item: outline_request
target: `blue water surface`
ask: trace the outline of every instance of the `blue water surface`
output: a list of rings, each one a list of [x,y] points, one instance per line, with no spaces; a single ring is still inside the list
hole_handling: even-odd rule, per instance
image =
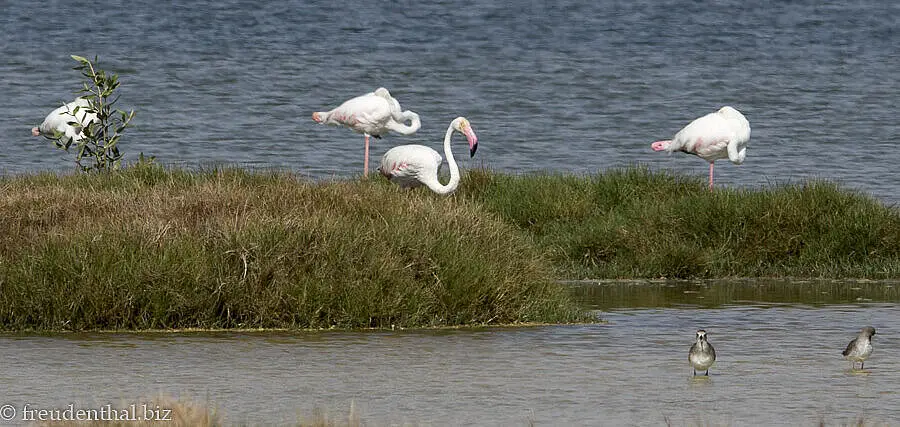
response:
[[[120,107],[137,110],[137,118],[120,143],[129,161],[142,152],[166,164],[193,167],[219,163],[288,169],[312,178],[350,177],[361,174],[363,137],[348,130],[316,125],[309,115],[381,86],[422,117],[423,128],[413,136],[390,135],[374,143],[372,162],[392,146],[415,142],[437,148],[450,121],[460,115],[470,118],[481,145],[474,160],[463,160],[463,167],[485,166],[509,173],[548,171],[586,173],[638,164],[705,177],[707,163],[690,155],[653,153],[648,144],[671,136],[691,120],[727,104],[742,110],[752,125],[747,161],[738,168],[723,160],[716,170],[717,181],[724,186],[758,186],[824,177],[894,204],[899,200],[897,102],[900,98],[900,2],[869,0],[849,2],[646,1],[471,2],[427,1],[363,2],[289,0],[272,2],[234,0],[154,2],[68,0],[35,2],[20,0],[0,4],[0,171],[6,175],[47,170],[73,171],[71,157],[29,132],[50,110],[73,98],[82,81],[69,55],[100,56],[101,67],[122,76]]]

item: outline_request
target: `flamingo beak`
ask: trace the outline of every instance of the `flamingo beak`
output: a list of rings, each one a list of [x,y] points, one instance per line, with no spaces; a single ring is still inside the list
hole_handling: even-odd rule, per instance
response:
[[[40,132],[38,127],[33,127],[32,130],[32,135],[35,136],[40,136]]]
[[[477,137],[474,131],[471,126],[467,126],[463,131],[468,141],[470,148],[470,157],[473,157],[477,149],[478,145],[477,141]]]
[[[313,112],[312,115],[312,119],[316,122],[321,123],[321,121],[320,116],[318,112]]]

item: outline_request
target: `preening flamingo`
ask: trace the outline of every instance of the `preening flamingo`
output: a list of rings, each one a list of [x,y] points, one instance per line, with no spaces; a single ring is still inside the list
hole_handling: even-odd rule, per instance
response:
[[[84,138],[83,128],[89,125],[96,120],[96,114],[92,112],[88,112],[89,104],[86,98],[79,97],[73,101],[54,110],[48,114],[40,126],[32,128],[32,136],[38,136],[42,135],[48,138],[54,138],[58,131],[60,135],[63,143],[71,141],[78,141]],[[76,126],[69,124],[71,122],[80,123],[82,126]]]
[[[324,112],[314,112],[311,119],[322,124],[345,126],[357,132],[365,135],[364,177],[368,175],[369,145],[369,136],[379,138],[391,131],[404,135],[414,134],[420,127],[420,119],[417,113],[408,110],[402,112],[399,102],[384,88],[379,88],[373,92],[347,100],[337,108]],[[406,125],[407,120],[410,124]]]
[[[379,172],[383,175],[403,188],[413,188],[424,185],[438,194],[445,195],[454,192],[458,186],[460,179],[459,169],[452,153],[451,146],[451,137],[454,131],[458,131],[466,136],[470,149],[470,157],[474,155],[477,149],[477,137],[468,120],[463,117],[458,117],[451,122],[446,132],[443,144],[444,153],[447,158],[450,169],[450,179],[447,185],[442,185],[438,179],[438,171],[442,162],[442,156],[434,149],[420,145],[406,145],[394,147],[383,155]]]
[[[650,147],[655,151],[681,151],[698,156],[709,162],[709,189],[713,190],[713,168],[715,160],[727,158],[734,164],[742,164],[745,158],[746,150],[750,137],[750,126],[746,118],[737,110],[729,106],[724,106],[717,111],[696,119],[679,131],[672,140],[665,140],[654,142]]]

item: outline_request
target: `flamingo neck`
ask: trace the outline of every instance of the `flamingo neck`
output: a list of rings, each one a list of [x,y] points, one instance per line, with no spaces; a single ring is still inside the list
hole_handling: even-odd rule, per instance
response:
[[[321,124],[338,124],[336,121],[332,120],[332,116],[335,110],[328,111],[316,112],[313,114],[313,120]]]
[[[391,121],[389,121],[387,125],[388,129],[402,135],[410,135],[416,132],[420,128],[421,124],[420,119],[418,114],[408,110],[406,110],[398,114],[394,114]],[[406,125],[406,121],[410,121],[410,125]]]
[[[459,169],[452,152],[451,147],[451,136],[454,131],[452,123],[445,135],[443,148],[450,170],[450,179],[447,185],[442,185],[438,179],[437,170],[435,170],[435,174],[432,179],[425,182],[425,185],[434,192],[441,195],[446,195],[455,191],[459,185],[460,179],[460,174]]]

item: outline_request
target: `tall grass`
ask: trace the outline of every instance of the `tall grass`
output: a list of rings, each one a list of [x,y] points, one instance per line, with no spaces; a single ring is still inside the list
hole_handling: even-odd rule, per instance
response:
[[[424,190],[403,191],[380,178],[315,183],[286,174],[227,169],[192,172],[142,164],[116,173],[71,175],[46,174],[0,179],[0,330],[242,328],[386,328],[581,321],[585,318],[558,279],[601,278],[703,278],[779,276],[823,278],[900,278],[900,214],[897,209],[826,182],[755,189],[718,188],[710,194],[702,180],[632,168],[584,176],[555,174],[517,176],[470,170],[456,195],[442,198]]]
[[[483,206],[510,223],[534,236],[537,243],[549,251],[561,278],[686,278],[784,276],[843,278],[900,278],[900,211],[870,197],[845,190],[833,183],[815,182],[758,189],[731,189],[720,187],[709,193],[702,180],[634,167],[585,176],[553,174],[514,176],[475,170],[466,175],[460,195]]]
[[[528,236],[468,200],[438,198],[424,192],[408,192],[369,181],[311,183],[280,173],[251,173],[235,169],[200,172],[170,171],[142,164],[118,173],[59,176],[47,174],[0,180],[0,329],[13,330],[228,328],[310,328],[413,327],[579,321],[585,319],[562,286],[553,282],[552,267]]]

